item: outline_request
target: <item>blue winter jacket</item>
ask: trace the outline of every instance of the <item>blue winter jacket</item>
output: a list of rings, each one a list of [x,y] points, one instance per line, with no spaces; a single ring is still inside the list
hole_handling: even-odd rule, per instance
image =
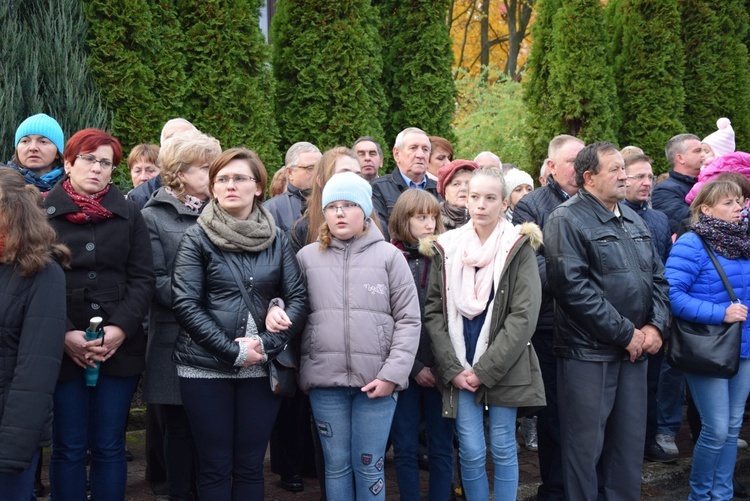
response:
[[[666,277],[670,285],[669,293],[672,309],[672,315],[692,322],[717,325],[723,322],[726,309],[730,303],[729,295],[697,234],[690,231],[679,238],[673,246],[666,264]],[[750,259],[745,258],[735,259],[727,259],[717,254],[718,261],[722,266],[737,297],[744,304],[750,304]],[[743,324],[740,358],[750,358],[750,321]]]

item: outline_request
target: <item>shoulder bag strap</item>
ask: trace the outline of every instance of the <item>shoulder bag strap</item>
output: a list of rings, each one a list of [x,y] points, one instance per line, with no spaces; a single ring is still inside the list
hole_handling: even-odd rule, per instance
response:
[[[737,298],[729,281],[721,265],[716,257],[714,252],[707,243],[704,238],[699,236],[700,239],[709,257],[713,263],[729,295],[732,302],[734,303],[738,302],[738,298]]]
[[[259,331],[260,329],[259,319],[254,316],[252,304],[248,294],[242,281],[240,277],[231,260],[223,250],[219,249],[221,253],[224,257],[228,267],[236,283],[246,305],[248,309],[248,314],[252,315],[258,329]]]

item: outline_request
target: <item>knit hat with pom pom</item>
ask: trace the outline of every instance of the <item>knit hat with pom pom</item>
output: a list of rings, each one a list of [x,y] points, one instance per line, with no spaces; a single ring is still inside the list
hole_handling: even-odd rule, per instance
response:
[[[717,122],[717,131],[707,136],[702,142],[708,144],[713,151],[716,158],[731,153],[735,152],[735,134],[730,121],[728,118],[720,118]]]

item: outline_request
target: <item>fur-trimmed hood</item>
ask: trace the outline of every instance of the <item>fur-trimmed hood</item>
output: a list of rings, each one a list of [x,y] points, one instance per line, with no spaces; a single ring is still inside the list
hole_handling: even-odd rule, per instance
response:
[[[529,237],[529,243],[534,250],[537,251],[543,243],[543,235],[542,231],[536,223],[530,222],[526,222],[521,224],[519,228],[519,234],[525,235]]]

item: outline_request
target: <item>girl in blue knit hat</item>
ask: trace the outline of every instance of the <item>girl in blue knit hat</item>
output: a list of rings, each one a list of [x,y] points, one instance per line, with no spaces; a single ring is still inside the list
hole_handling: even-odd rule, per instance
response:
[[[315,423],[324,455],[326,496],[331,500],[356,500],[381,501],[385,499],[384,456],[397,398],[397,391],[407,388],[420,336],[420,308],[416,288],[407,263],[398,249],[386,241],[370,217],[373,211],[371,186],[362,178],[350,171],[331,176],[323,189],[322,204],[309,209],[322,211],[326,222],[321,226],[317,242],[308,245],[296,254],[308,288],[310,311],[301,340],[300,387],[309,394]]]
[[[22,174],[26,183],[34,185],[42,192],[48,192],[64,175],[62,154],[64,150],[64,135],[61,127],[55,119],[43,113],[39,113],[24,120],[17,129],[15,135],[15,153],[8,165]]]

